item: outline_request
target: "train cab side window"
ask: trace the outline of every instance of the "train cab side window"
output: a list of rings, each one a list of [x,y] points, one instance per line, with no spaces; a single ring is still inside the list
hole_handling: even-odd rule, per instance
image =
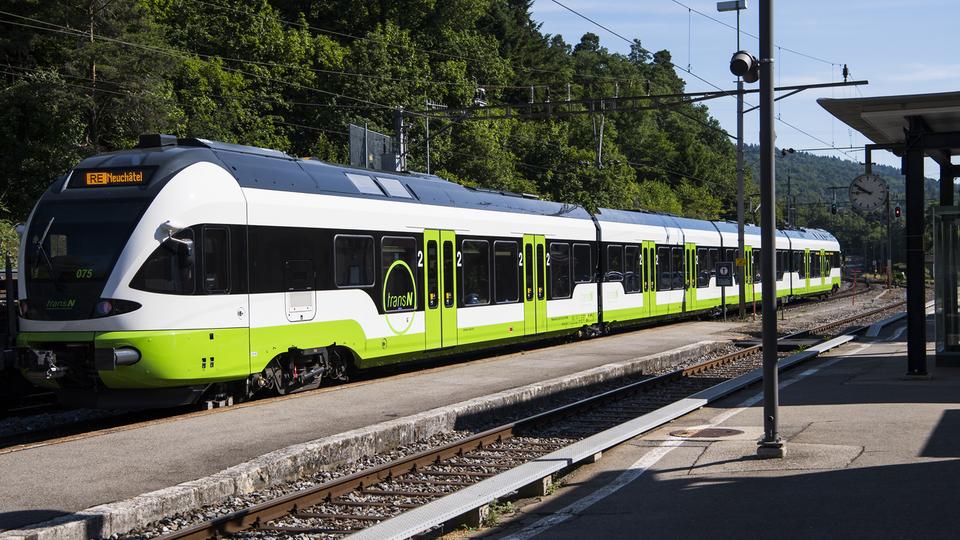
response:
[[[375,278],[374,269],[375,260],[374,247],[374,240],[371,236],[337,235],[334,240],[334,250],[335,282],[338,287],[369,287],[374,285]]]
[[[607,247],[607,267],[604,281],[623,281],[623,245],[611,245]]]
[[[284,263],[284,281],[283,285],[285,291],[301,291],[314,289],[314,269],[312,260],[286,260]]]
[[[416,310],[418,303],[416,297],[416,269],[418,268],[416,239],[412,237],[406,237],[384,236],[381,241],[381,278],[384,290],[383,299],[385,312]]]
[[[193,294],[195,290],[195,275],[194,234],[191,229],[184,229],[162,243],[154,250],[134,277],[130,284],[132,288],[149,292],[168,294],[189,295]]]
[[[642,264],[642,259],[639,255],[639,247],[634,245],[624,247],[624,272],[623,276],[624,286],[625,293],[632,293],[639,292],[641,288]]]
[[[461,302],[465,306],[490,304],[490,269],[489,246],[488,242],[484,240],[464,240],[461,244],[460,261],[462,265],[461,280]]]
[[[550,244],[549,250],[550,272],[550,299],[556,299],[569,298],[571,294],[571,274],[570,245],[567,243],[561,243],[555,242]]]
[[[495,241],[494,246],[494,266],[495,298],[497,303],[512,303],[519,301],[519,287],[518,248],[517,243],[512,241]]]
[[[593,272],[591,248],[589,244],[573,244],[573,277],[575,283],[593,282]]]
[[[203,291],[207,294],[229,293],[230,287],[230,253],[229,230],[224,227],[216,227],[206,226],[203,230],[203,240],[202,244],[203,254]]]

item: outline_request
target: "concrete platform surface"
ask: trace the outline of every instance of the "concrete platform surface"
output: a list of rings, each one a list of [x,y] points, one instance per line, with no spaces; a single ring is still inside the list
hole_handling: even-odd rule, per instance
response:
[[[214,474],[280,449],[481,396],[587,370],[591,368],[677,348],[698,341],[726,341],[735,336],[730,333],[737,323],[686,322],[569,344],[548,347],[346,386],[260,405],[225,409],[216,412],[7,453],[0,453],[0,532],[71,514],[101,504],[121,500]]]
[[[757,538],[955,538],[960,537],[960,513],[955,511],[960,470],[960,368],[933,367],[932,354],[928,356],[929,380],[906,379],[906,345],[902,322],[891,326],[874,340],[855,341],[781,376],[780,432],[787,445],[784,459],[757,459],[756,446],[763,429],[759,387],[750,388],[609,451],[598,462],[575,470],[552,497],[519,506],[519,510],[495,529],[469,536],[512,539]],[[710,439],[677,437],[704,426],[729,428],[739,433]]]

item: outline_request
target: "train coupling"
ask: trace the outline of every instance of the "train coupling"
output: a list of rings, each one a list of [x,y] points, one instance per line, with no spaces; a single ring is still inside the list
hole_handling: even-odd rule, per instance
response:
[[[68,373],[68,368],[57,364],[57,356],[55,352],[51,350],[36,349],[30,348],[22,348],[17,358],[16,367],[43,373],[43,377],[48,380],[63,378]]]

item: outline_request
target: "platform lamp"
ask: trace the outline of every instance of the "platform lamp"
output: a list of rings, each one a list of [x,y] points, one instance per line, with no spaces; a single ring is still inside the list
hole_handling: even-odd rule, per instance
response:
[[[738,253],[740,260],[744,258],[744,231],[745,211],[744,194],[743,131],[743,78],[737,74],[737,209]],[[717,3],[717,11],[722,12],[735,11],[737,15],[736,38],[738,55],[740,50],[740,11],[747,9],[747,0],[734,0],[732,1],[722,1]],[[739,316],[742,320],[745,316],[745,301],[744,266],[738,265],[737,269],[739,296]],[[731,61],[731,71],[733,71],[733,65]]]

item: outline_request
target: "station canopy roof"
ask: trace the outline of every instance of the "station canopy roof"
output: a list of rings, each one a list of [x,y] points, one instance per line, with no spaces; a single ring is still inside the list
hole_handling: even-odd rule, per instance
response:
[[[876,144],[884,145],[904,143],[909,117],[920,117],[932,133],[960,133],[960,92],[939,93],[838,99],[821,98],[816,101],[834,116],[862,134]],[[950,155],[960,154],[960,146],[929,151],[929,155],[938,161],[943,157],[942,150],[949,150]],[[902,151],[894,150],[895,154],[902,155]]]

